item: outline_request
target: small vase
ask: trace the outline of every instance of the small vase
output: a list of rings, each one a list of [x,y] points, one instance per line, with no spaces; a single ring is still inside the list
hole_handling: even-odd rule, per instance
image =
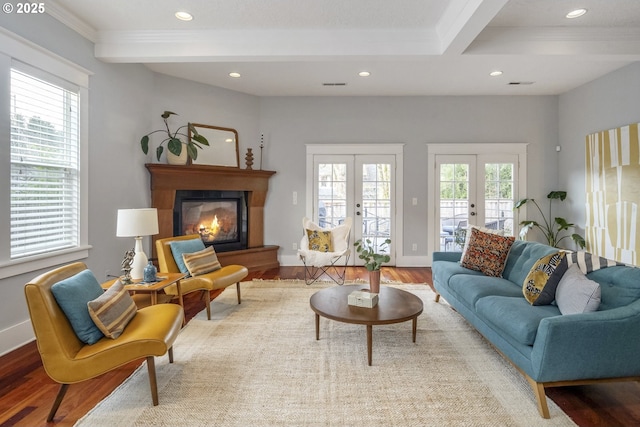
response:
[[[246,158],[245,156],[246,165],[246,169],[248,170],[252,170],[253,161],[253,157],[252,148],[248,148],[247,151]]]
[[[167,160],[168,164],[175,165],[186,165],[188,160],[188,156],[187,145],[183,143],[182,146],[181,154],[178,156],[172,153],[168,150],[167,151]]]
[[[143,273],[143,278],[144,282],[155,282],[157,279],[156,274],[157,276],[157,268],[153,265],[152,261],[149,261],[147,266],[144,268]]]
[[[375,270],[373,271],[369,271],[369,284],[370,292],[373,293],[378,294],[380,291],[380,270]]]

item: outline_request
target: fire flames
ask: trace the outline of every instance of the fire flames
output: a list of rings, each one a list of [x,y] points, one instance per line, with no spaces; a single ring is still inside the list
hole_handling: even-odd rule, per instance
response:
[[[209,227],[206,226],[204,222],[199,225],[199,232],[203,239],[207,241],[211,241],[215,240],[215,236],[219,233],[220,229],[220,225],[216,214],[211,222]]]

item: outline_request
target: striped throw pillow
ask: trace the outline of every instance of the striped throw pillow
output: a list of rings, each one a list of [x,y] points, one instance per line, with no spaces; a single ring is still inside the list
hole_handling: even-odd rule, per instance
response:
[[[135,303],[120,281],[118,279],[110,288],[99,297],[87,303],[90,316],[96,325],[106,337],[114,339],[118,338],[122,333],[126,326],[136,314],[137,308]]]
[[[182,254],[184,262],[191,276],[196,276],[208,273],[220,269],[221,265],[214,250],[213,246],[209,246],[203,250],[188,254]]]

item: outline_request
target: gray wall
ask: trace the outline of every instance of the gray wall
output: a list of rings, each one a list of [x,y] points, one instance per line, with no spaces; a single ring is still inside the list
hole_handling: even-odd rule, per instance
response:
[[[404,246],[397,255],[410,265],[430,265],[426,250],[427,238],[427,218],[434,208],[427,206],[427,165],[427,143],[529,143],[529,197],[538,197],[557,183],[557,154],[555,150],[558,132],[557,96],[468,97],[262,97],[260,104],[260,129],[265,135],[267,147],[264,160],[265,168],[277,171],[273,178],[266,213],[267,226],[265,238],[266,243],[281,245],[280,254],[285,260],[296,257],[291,243],[299,242],[301,234],[300,220],[305,214],[305,143],[404,143],[404,197],[402,201],[404,226],[403,235]],[[298,205],[292,205],[292,191],[298,191]],[[411,252],[412,242],[418,242],[418,252]],[[410,205],[413,197],[418,199],[418,207]],[[408,257],[420,258],[409,261]]]
[[[118,207],[143,207],[149,204],[148,179],[145,169],[137,166],[144,163],[144,156],[139,148],[134,144],[147,129],[139,117],[148,115],[153,85],[153,74],[145,67],[138,65],[115,65],[102,63],[93,58],[93,44],[47,15],[32,15],[0,14],[0,25],[7,29],[32,41],[43,47],[88,69],[95,74],[90,78],[89,110],[89,244],[93,246],[86,262],[100,280],[104,280],[106,270],[117,275],[123,252],[132,245],[127,239],[115,238],[116,211]],[[0,355],[17,344],[12,329],[23,330],[28,318],[23,291],[24,284],[42,271],[29,273],[0,280],[3,295],[0,307]],[[8,147],[10,141],[2,140],[2,147]]]
[[[634,63],[564,94],[559,97],[559,118],[560,126],[559,139],[562,150],[560,154],[559,186],[568,191],[568,202],[564,207],[566,212],[571,212],[566,218],[580,226],[582,233],[586,222],[585,171],[586,135],[596,132],[640,122],[640,63]]]

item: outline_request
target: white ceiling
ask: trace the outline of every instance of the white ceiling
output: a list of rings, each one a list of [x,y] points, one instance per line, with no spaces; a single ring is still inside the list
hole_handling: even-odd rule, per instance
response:
[[[94,42],[96,57],[106,62],[123,63],[142,63],[157,72],[259,96],[386,95],[533,95],[560,94],[640,59],[640,0],[221,0],[49,0],[47,12]],[[588,13],[581,18],[568,20],[565,13],[579,7],[588,8]],[[189,11],[195,18],[189,22],[178,21],[173,15],[178,10]],[[492,70],[503,70],[503,76],[488,77]],[[241,78],[229,78],[229,72],[241,72]],[[357,73],[364,70],[371,72],[369,77],[359,77]]]

